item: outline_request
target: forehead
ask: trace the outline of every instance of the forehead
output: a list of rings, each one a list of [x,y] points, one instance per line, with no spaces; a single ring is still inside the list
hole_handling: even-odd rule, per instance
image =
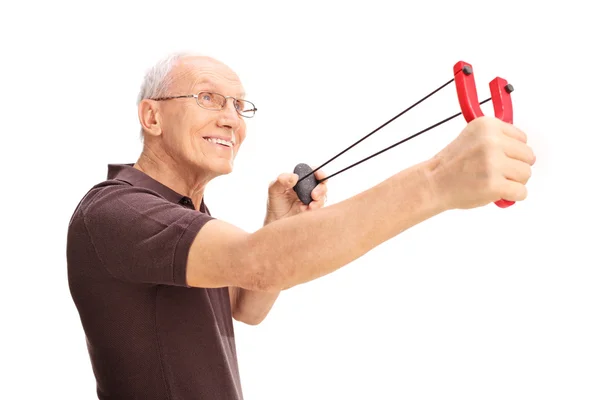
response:
[[[226,65],[216,60],[206,57],[196,57],[182,60],[173,70],[173,84],[180,89],[194,92],[202,90],[213,90],[225,95],[240,97],[244,97],[245,93],[244,88],[237,74]]]

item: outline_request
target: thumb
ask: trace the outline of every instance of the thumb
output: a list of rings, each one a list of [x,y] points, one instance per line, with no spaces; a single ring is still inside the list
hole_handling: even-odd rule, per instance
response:
[[[273,193],[274,192],[284,192],[285,190],[293,188],[296,184],[299,178],[298,174],[290,173],[281,173],[278,177],[270,186],[269,191]]]

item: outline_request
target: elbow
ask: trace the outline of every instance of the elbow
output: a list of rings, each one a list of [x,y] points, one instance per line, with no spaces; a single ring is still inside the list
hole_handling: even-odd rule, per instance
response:
[[[277,293],[288,288],[290,280],[290,274],[285,272],[285,269],[281,266],[273,266],[266,262],[262,262],[256,261],[250,265],[246,279],[246,289],[259,292],[272,293]]]
[[[233,318],[237,321],[248,325],[255,326],[259,325],[262,321],[263,322],[266,317],[266,315],[253,315],[248,313],[244,313],[239,311],[234,311],[233,314]]]
[[[279,257],[279,253],[271,250],[262,251],[258,250],[259,246],[248,246],[243,264],[243,277],[239,286],[245,289],[259,292],[272,293],[276,293],[294,286],[292,269],[289,263]]]

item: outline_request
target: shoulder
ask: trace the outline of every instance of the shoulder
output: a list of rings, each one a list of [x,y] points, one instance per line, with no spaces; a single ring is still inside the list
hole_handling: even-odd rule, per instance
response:
[[[116,180],[106,180],[92,187],[82,198],[74,211],[69,224],[69,230],[83,230],[87,232],[99,228],[110,231],[143,229],[151,225],[156,229],[161,226],[165,227],[170,224],[177,221],[184,223],[203,215],[210,218],[210,214],[198,212],[168,200],[155,191],[144,187],[136,186],[124,181]]]
[[[71,249],[75,249],[92,244],[97,255],[108,264],[120,266],[126,259],[131,264],[139,263],[143,257],[153,257],[156,263],[160,253],[173,255],[183,251],[183,246],[189,244],[205,224],[215,218],[204,212],[200,212],[168,199],[148,188],[133,185],[127,182],[116,180],[107,180],[92,187],[83,197],[74,212],[68,227],[67,247]]]
[[[93,186],[81,199],[74,211],[70,222],[70,226],[79,219],[90,217],[99,212],[116,211],[122,208],[118,205],[132,201],[132,205],[142,202],[155,201],[160,201],[160,196],[156,193],[141,187],[136,187],[126,182],[118,180],[107,180]]]
[[[205,224],[214,218],[204,212],[200,212],[168,199],[150,189],[133,185],[123,181],[109,180],[96,185],[87,192],[77,207],[69,224],[67,242],[67,250],[70,260],[100,260],[113,276],[122,278],[130,281],[172,283],[174,278],[178,283],[185,283],[185,262],[190,246],[197,234]]]

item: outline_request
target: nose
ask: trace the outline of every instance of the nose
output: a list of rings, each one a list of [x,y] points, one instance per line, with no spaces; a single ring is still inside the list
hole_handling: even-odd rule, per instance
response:
[[[220,111],[219,116],[219,125],[228,128],[236,130],[239,126],[241,117],[238,113],[234,105],[235,99],[231,98],[227,98],[225,102],[224,108]]]

